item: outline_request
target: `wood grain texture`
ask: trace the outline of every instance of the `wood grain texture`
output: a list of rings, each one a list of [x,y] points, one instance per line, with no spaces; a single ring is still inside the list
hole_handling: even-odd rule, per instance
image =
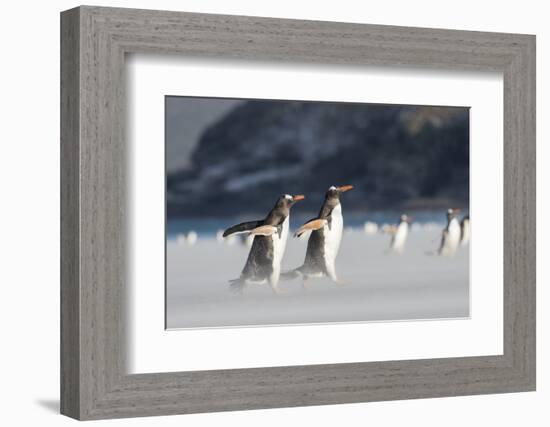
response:
[[[67,11],[61,22],[61,96],[62,100],[60,113],[61,123],[60,135],[61,137],[60,162],[62,166],[61,183],[60,230],[61,228],[61,293],[60,297],[61,321],[60,353],[61,357],[61,412],[73,417],[78,417],[80,413],[80,347],[79,342],[80,336],[79,325],[80,321],[79,256],[79,164],[79,98],[80,94],[79,77],[79,15],[78,10]]]
[[[251,409],[535,390],[535,36],[231,16],[91,7],[82,7],[62,13],[62,88],[61,101],[62,133],[61,146],[62,166],[62,365],[61,394],[62,413],[78,419],[93,419]],[[128,280],[126,220],[126,171],[124,55],[128,53],[172,54],[196,57],[293,62],[297,67],[306,62],[349,67],[368,65],[466,70],[502,71],[504,76],[504,213],[504,354],[497,356],[188,372],[128,375],[125,368],[126,348],[125,300]]]

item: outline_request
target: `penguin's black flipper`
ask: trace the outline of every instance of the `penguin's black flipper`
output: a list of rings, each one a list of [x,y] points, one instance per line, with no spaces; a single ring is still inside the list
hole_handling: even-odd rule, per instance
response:
[[[256,220],[258,221],[253,221],[245,222],[235,225],[225,230],[222,237],[226,237],[232,234],[248,232],[262,225],[264,221],[260,220]]]

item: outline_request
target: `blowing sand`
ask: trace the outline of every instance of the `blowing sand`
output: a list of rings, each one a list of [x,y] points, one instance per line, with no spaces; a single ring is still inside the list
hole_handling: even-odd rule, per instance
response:
[[[382,234],[368,235],[360,231],[345,232],[336,264],[337,273],[346,284],[339,286],[326,279],[312,279],[305,290],[300,279],[279,282],[284,295],[274,295],[268,285],[249,286],[243,294],[235,294],[229,291],[228,279],[238,278],[250,249],[236,241],[232,246],[217,242],[215,238],[201,238],[192,246],[185,246],[169,240],[167,246],[167,328],[217,327],[342,322],[406,320],[467,317],[469,313],[469,248],[459,248],[455,256],[450,258],[426,254],[434,251],[439,244],[440,229],[422,229],[409,232],[404,253],[399,255],[388,253],[390,237]],[[289,237],[283,263],[283,272],[298,266],[303,262],[307,241]]]

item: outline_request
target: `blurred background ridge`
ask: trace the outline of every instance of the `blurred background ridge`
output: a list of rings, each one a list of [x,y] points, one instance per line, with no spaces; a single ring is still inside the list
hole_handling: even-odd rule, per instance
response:
[[[277,196],[284,193],[302,193],[307,195],[300,207],[303,211],[316,212],[329,185],[354,184],[354,191],[345,195],[346,212],[363,212],[367,210],[421,210],[444,209],[451,206],[467,207],[469,196],[469,109],[465,107],[446,107],[262,100],[241,100],[182,97],[166,97],[167,205],[167,218],[245,216],[266,213],[272,206]]]

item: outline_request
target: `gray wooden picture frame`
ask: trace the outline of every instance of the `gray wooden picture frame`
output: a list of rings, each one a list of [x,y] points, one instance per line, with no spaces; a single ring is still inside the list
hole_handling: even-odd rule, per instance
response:
[[[525,35],[262,18],[81,6],[61,13],[61,413],[79,420],[300,406],[476,394],[529,391],[535,388],[535,36]],[[342,65],[381,65],[397,67],[422,67],[453,70],[486,70],[504,73],[504,355],[435,359],[127,375],[125,368],[126,205],[124,54],[137,52],[205,57],[254,59]]]

